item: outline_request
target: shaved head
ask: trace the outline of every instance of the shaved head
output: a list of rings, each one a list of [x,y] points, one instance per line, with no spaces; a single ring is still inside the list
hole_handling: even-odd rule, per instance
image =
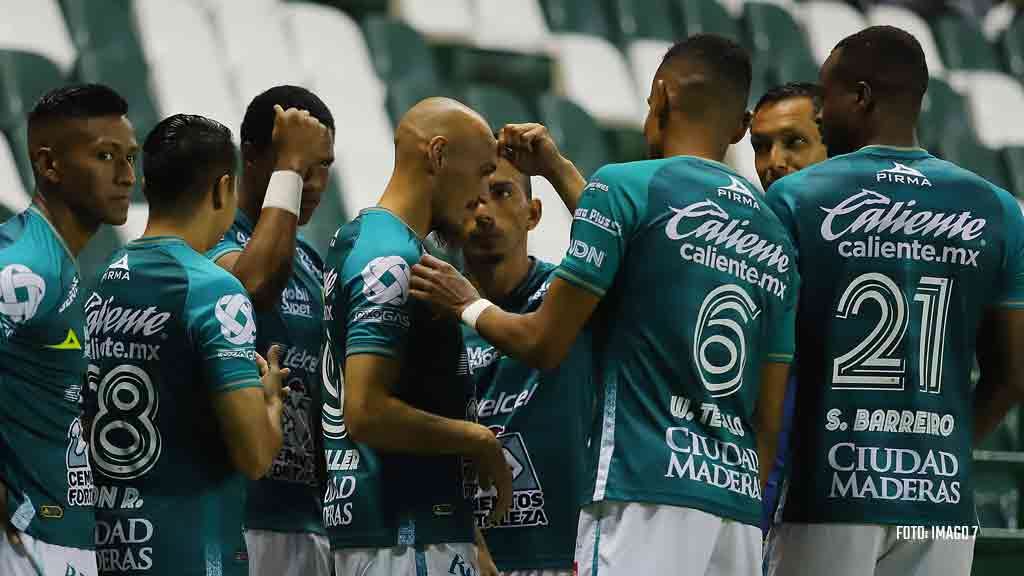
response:
[[[399,163],[403,162],[403,156],[420,157],[419,151],[422,146],[437,138],[443,138],[449,145],[456,148],[471,141],[482,134],[490,134],[490,129],[486,121],[475,111],[454,99],[439,97],[432,97],[421,101],[408,110],[400,121],[395,133],[396,147]]]

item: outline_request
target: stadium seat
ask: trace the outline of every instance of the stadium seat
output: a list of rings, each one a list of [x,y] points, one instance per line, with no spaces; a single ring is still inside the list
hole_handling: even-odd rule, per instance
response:
[[[482,48],[454,45],[439,46],[435,51],[442,73],[452,84],[477,83],[487,83],[500,85],[528,97],[550,89],[553,65],[553,61],[548,55],[498,51]]]
[[[928,23],[919,15],[907,8],[891,4],[876,4],[868,11],[868,18],[871,25],[891,25],[902,29],[912,34],[919,42],[923,50],[930,75],[942,75],[945,69],[940,52]]]
[[[474,25],[473,12],[470,0],[432,0],[426,3],[419,0],[391,0],[391,13],[405,22],[431,40],[438,41],[469,42],[472,38]]]
[[[966,105],[964,98],[943,80],[933,77],[929,81],[929,85],[922,103],[922,110],[920,120],[918,124],[918,139],[922,147],[936,153],[940,153],[942,140],[952,137],[957,137],[962,132],[971,130]]]
[[[472,32],[472,40],[475,46],[499,51],[525,53],[529,54],[546,51],[549,41],[549,31],[538,0],[519,0],[512,2],[505,0],[474,0],[475,22]]]
[[[65,84],[65,78],[56,64],[44,56],[34,53],[19,51],[0,50],[0,130],[9,130],[21,123],[35,104],[36,100],[46,92]]]
[[[589,178],[599,167],[609,162],[611,158],[607,143],[602,132],[594,120],[582,109],[570,101],[553,94],[544,94],[538,100],[539,119],[548,129],[562,153],[573,161],[585,178]]]
[[[27,191],[31,189],[25,186],[12,150],[5,136],[0,132],[0,222],[27,208],[31,201]]]
[[[562,33],[572,33],[599,36],[607,39],[611,39],[610,28],[602,0],[542,0],[542,5],[548,26],[551,31]]]
[[[149,86],[148,68],[139,53],[121,49],[117,46],[109,46],[103,49],[82,51],[76,65],[75,76],[78,81],[102,83],[110,86],[116,90],[127,100],[129,108],[128,115],[134,126],[140,143],[148,132],[160,120]]]
[[[932,29],[942,55],[943,61],[947,69],[990,70],[1000,70],[999,59],[994,48],[986,39],[979,29],[969,20],[952,16],[943,16],[932,23]]]
[[[1019,451],[1023,449],[1021,431],[1022,432],[1020,419],[1021,413],[1019,407],[1014,407],[1009,410],[1003,420],[992,433],[987,436],[978,447],[980,449],[994,451]]]
[[[1024,199],[1024,147],[1020,146],[1016,146],[1007,148],[1003,150],[1003,156],[1007,171],[1007,174],[1010,185],[1009,190],[1019,198]]]
[[[990,42],[996,42],[1012,24],[1022,12],[1011,2],[1002,2],[994,5],[987,11],[982,21],[981,25],[983,33]]]
[[[644,100],[649,93],[655,76],[664,56],[672,46],[670,42],[654,39],[637,39],[630,42],[625,50],[638,96]]]
[[[192,2],[167,3],[156,0],[144,0],[135,3],[135,15],[146,61],[150,71],[151,87],[159,113],[164,116],[180,113],[199,114],[220,122],[231,128],[237,140],[238,130],[244,110],[234,89],[228,80],[228,73],[220,56],[223,52],[217,41],[209,14]]]
[[[670,43],[677,39],[677,34],[673,24],[672,0],[609,0],[609,21],[612,26],[614,39],[622,46],[628,46],[633,40],[659,40],[665,43]]]
[[[1024,82],[1024,15],[1019,15],[1002,36],[1001,47],[1008,71],[1016,76],[1019,81]]]
[[[307,81],[304,70],[294,65],[295,59],[292,50],[293,43],[286,33],[281,9],[276,1],[228,0],[208,0],[213,8],[214,21],[223,49],[224,63],[232,78],[240,103],[244,106],[254,97],[272,86],[285,84],[306,85]]]
[[[624,57],[613,45],[603,38],[578,34],[562,34],[555,37],[558,61],[556,65],[555,80],[556,90],[578,104],[604,126],[625,127],[639,127],[642,123],[644,114],[638,89],[634,84]],[[649,88],[645,87],[641,90],[645,98]]]
[[[493,85],[476,84],[467,86],[463,92],[465,104],[477,111],[487,120],[492,130],[497,131],[506,124],[531,122],[537,119],[535,114],[531,113],[522,100],[514,94]]]
[[[958,134],[944,135],[939,150],[942,157],[975,173],[1004,189],[1008,189],[1009,185],[1003,161],[998,150],[989,148],[978,142],[970,131],[965,130]]]
[[[682,32],[683,37],[701,33],[712,33],[728,37],[738,42],[742,42],[742,35],[738,24],[716,0],[674,0],[677,10],[679,21],[678,29]]]
[[[459,90],[448,84],[423,78],[411,78],[406,80],[399,80],[389,85],[386,103],[387,109],[392,125],[397,125],[402,116],[414,105],[421,100],[428,97],[441,96],[462,100],[463,96]]]
[[[103,50],[113,46],[141,52],[141,46],[135,26],[134,8],[135,0],[61,0],[64,16],[72,41],[79,51],[88,51]]]
[[[57,0],[33,0],[28,2],[18,2],[16,7],[10,4],[6,5],[0,18],[0,50],[14,50],[35,53],[46,57],[57,65],[63,75],[67,75],[71,72],[77,53],[69,33]]]
[[[974,130],[980,142],[990,148],[1001,148],[1009,146],[1024,146],[1024,134],[1021,130],[1022,122],[1007,122],[1007,112],[1018,113],[1024,110],[1024,86],[1013,78],[1000,72],[986,71],[971,71],[966,78],[961,78],[961,86],[967,97],[968,109]]]
[[[764,79],[767,84],[772,86],[792,81],[816,81],[818,77],[818,65],[811,54],[805,34],[791,13],[781,6],[767,1],[746,2],[743,7],[743,15],[748,33],[750,45],[761,58],[767,73]]]
[[[433,53],[420,33],[403,22],[386,16],[375,14],[366,18],[362,24],[365,40],[377,75],[386,82],[422,80],[432,82],[439,82],[438,67]]]
[[[625,128],[619,129],[610,129],[605,131],[606,135],[606,141],[609,142],[612,154],[612,162],[619,163],[640,160],[647,158],[648,150],[647,143],[643,132],[639,129]]]
[[[1001,461],[1002,454],[975,451],[975,456],[973,481],[975,486],[975,504],[981,526],[987,528],[1005,528],[1016,529],[1021,528],[1019,513],[1021,506],[1021,475],[1019,466],[1015,468]]]
[[[816,0],[800,4],[803,27],[807,34],[812,55],[819,66],[823,64],[839,41],[867,27],[867,21],[859,11],[849,4],[836,0]]]
[[[565,254],[569,244],[572,216],[552,186],[546,179],[536,176],[531,178],[531,185],[534,197],[540,200],[542,204],[542,217],[537,227],[528,235],[528,250],[530,254],[543,261],[559,264]]]
[[[342,10],[354,17],[360,19],[371,16],[386,15],[389,8],[390,0],[311,0],[315,2],[334,7]]]

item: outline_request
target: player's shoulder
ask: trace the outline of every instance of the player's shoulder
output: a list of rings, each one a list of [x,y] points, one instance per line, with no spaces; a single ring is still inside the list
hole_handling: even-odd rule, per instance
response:
[[[1003,202],[1016,203],[1011,193],[974,172],[952,162],[934,157],[931,157],[917,166],[924,177],[934,181],[938,185],[951,188],[962,192],[962,196],[968,199],[975,197],[978,193],[991,195]]]
[[[607,192],[610,188],[614,187],[625,190],[645,190],[653,178],[659,171],[679,162],[681,158],[668,158],[607,164],[595,171],[586,189],[596,189]]]
[[[244,250],[251,236],[244,230],[239,221],[237,216],[235,220],[214,247],[206,252],[206,256],[211,260],[215,261],[227,254]]]
[[[31,268],[34,273],[40,276],[58,278],[62,276],[63,265],[71,265],[71,259],[56,232],[43,217],[30,208],[0,223],[0,267],[18,265]]]
[[[188,301],[192,302],[229,293],[238,293],[245,294],[245,290],[242,284],[235,276],[206,257],[184,244],[171,247],[168,252],[178,266],[183,280],[188,284]]]
[[[377,208],[370,208],[362,211],[354,220],[340,228],[332,240],[328,255],[328,266],[339,269],[339,273],[347,279],[360,274],[369,266],[389,268],[393,266],[409,267],[418,262],[423,253],[423,246],[421,241],[411,229],[400,219],[389,211]]]

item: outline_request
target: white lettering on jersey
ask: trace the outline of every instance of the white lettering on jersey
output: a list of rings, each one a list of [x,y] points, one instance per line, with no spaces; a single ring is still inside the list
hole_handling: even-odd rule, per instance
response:
[[[712,200],[707,200],[691,204],[681,209],[670,207],[674,214],[665,225],[665,233],[670,240],[699,239],[715,246],[724,246],[737,254],[774,268],[780,273],[788,272],[790,265],[790,258],[784,252],[783,246],[766,240],[756,233],[748,231],[745,227],[751,223],[745,219],[740,221],[732,219],[728,213]],[[681,228],[685,222],[695,221],[695,226],[689,229]]]
[[[874,191],[862,189],[862,191],[845,199],[833,208],[821,208],[827,215],[822,222],[820,230],[823,240],[833,241],[849,234],[863,233],[894,234],[955,240],[970,241],[980,237],[987,223],[984,218],[974,218],[969,210],[956,213],[933,212],[928,210],[914,210],[915,200],[894,203],[889,197]]]
[[[151,306],[144,309],[118,306],[113,305],[114,297],[110,297],[105,300],[94,292],[87,301],[85,305],[87,332],[92,337],[108,334],[115,335],[136,335],[153,336],[162,332],[171,316],[170,312],[158,312],[157,307]]]

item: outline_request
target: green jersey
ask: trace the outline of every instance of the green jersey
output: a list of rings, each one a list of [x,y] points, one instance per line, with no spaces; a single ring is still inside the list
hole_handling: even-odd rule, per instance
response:
[[[217,395],[261,385],[254,360],[256,327],[249,298],[236,278],[175,237],[152,237],[133,242],[114,254],[84,309],[90,333],[88,411],[91,422],[91,445],[98,489],[96,541],[99,568],[102,574],[204,575],[247,575],[247,559],[242,539],[246,479],[233,467],[212,403]]]
[[[573,565],[578,514],[586,475],[586,443],[593,415],[594,390],[592,380],[591,336],[589,330],[583,332],[558,368],[543,372],[529,367],[495,349],[471,328],[463,327],[470,370],[478,395],[477,413],[480,422],[493,430],[504,445],[505,457],[513,471],[513,505],[503,522],[487,530],[486,541],[498,568],[503,571],[550,570],[571,570]],[[524,314],[537,310],[546,294],[555,266],[534,260],[529,275],[509,295],[494,303],[506,311]],[[476,504],[477,524],[481,529],[496,500],[494,490],[478,494]]]
[[[0,481],[8,488],[8,517],[13,527],[49,544],[82,549],[93,549],[95,489],[81,419],[80,396],[85,379],[87,363],[84,347],[87,338],[80,294],[80,280],[75,260],[61,237],[44,216],[33,207],[0,224]]]
[[[320,497],[316,480],[314,443],[310,428],[312,388],[319,385],[319,363],[323,337],[322,264],[316,251],[300,236],[297,240],[291,275],[276,308],[256,313],[257,332],[256,349],[265,352],[274,343],[283,347],[281,366],[291,369],[286,385],[290,388],[282,414],[283,445],[266,477],[249,484],[246,511],[246,528],[283,532],[302,532],[325,533],[321,519]],[[218,244],[206,254],[213,262],[225,255],[243,250],[251,238],[254,227],[246,215],[239,210],[233,225]]]
[[[598,171],[586,188],[575,213],[568,253],[555,275],[604,299],[597,329],[601,415],[592,433],[591,499],[639,502],[687,507],[755,526],[759,523],[761,503],[755,433],[752,423],[763,362],[790,362],[793,350],[794,306],[798,284],[794,248],[784,228],[752,186],[725,164],[684,156],[607,166]]]
[[[890,524],[971,524],[975,521],[972,480],[972,391],[969,384],[978,322],[987,307],[1024,308],[1024,218],[1012,196],[975,175],[917,149],[870,147],[830,160],[780,180],[769,190],[769,202],[797,241],[805,282],[799,301],[798,344],[799,391],[795,406],[790,482],[784,513],[785,521]]]
[[[466,459],[453,456],[419,456],[379,452],[350,440],[344,424],[343,368],[348,355],[369,354],[391,357],[401,362],[401,376],[391,392],[399,399],[419,409],[448,418],[473,419],[477,410],[459,327],[455,322],[437,318],[426,304],[409,299],[410,268],[419,261],[424,247],[414,232],[389,211],[372,207],[338,230],[327,253],[324,285],[326,337],[322,363],[321,424],[327,477],[323,516],[333,548],[378,548],[473,541],[473,499],[477,486]]]

